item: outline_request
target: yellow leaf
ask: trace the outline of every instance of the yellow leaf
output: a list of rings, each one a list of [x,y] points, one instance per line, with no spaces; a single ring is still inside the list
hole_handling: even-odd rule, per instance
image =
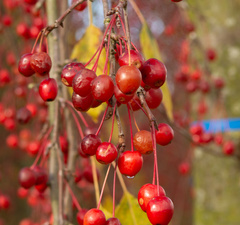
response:
[[[103,34],[101,30],[95,26],[94,25],[90,25],[86,30],[84,35],[83,36],[74,47],[71,56],[72,59],[76,59],[80,62],[84,64],[88,62],[92,57],[97,50],[100,45],[102,41]],[[106,59],[106,54],[104,48],[99,59],[97,72],[97,76],[103,74],[103,71]],[[92,61],[87,67],[87,68],[92,69],[93,66],[97,58],[97,54],[94,59]]]
[[[123,196],[119,204],[116,208],[115,215],[116,213],[116,217],[120,220],[121,224],[128,225],[145,225],[150,224],[149,220],[148,219],[147,214],[142,211],[138,203],[138,200],[132,195],[128,192],[126,192]]]
[[[92,57],[97,50],[101,43],[102,42],[103,34],[101,30],[95,26],[91,24],[86,30],[83,36],[77,43],[74,47],[71,56],[72,59],[76,59],[80,62],[84,64],[88,62]],[[87,112],[93,119],[96,123],[98,120],[98,118],[101,113],[105,108],[105,104],[103,104],[98,107],[93,109],[88,110],[88,112]],[[96,70],[97,75],[99,75],[103,74],[104,67],[106,59],[106,53],[104,48],[99,59],[97,71]],[[98,53],[90,64],[86,67],[91,70],[97,58]],[[69,91],[71,95],[72,93],[72,88],[68,88],[70,89]]]
[[[99,116],[101,113],[102,112],[106,109],[106,103],[102,103],[101,105],[95,108],[91,108],[86,112],[92,117],[93,121],[97,123],[98,121]]]
[[[141,30],[140,35],[140,42],[143,54],[146,59],[153,58],[155,58],[162,61],[161,59],[161,55],[159,49],[158,43],[157,42],[146,23],[144,23]],[[161,88],[161,89],[163,93],[163,103],[167,113],[168,117],[172,122],[173,120],[173,107],[171,95],[168,87],[167,80],[164,85]]]

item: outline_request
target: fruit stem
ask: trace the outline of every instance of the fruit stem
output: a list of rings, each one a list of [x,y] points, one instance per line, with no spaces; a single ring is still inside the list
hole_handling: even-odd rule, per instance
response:
[[[134,115],[134,113],[132,109],[131,105],[129,105],[131,109],[132,115],[134,122],[136,129],[137,127],[138,133],[140,130],[137,124],[136,119]]]
[[[109,164],[106,174],[104,180],[101,192],[99,200],[97,207],[97,209],[99,209],[101,204],[101,199],[102,201],[103,194],[105,187],[108,176],[110,171],[111,165],[112,164]]]
[[[110,135],[108,143],[109,141],[110,143],[112,138],[114,127],[114,125],[115,113],[117,105],[117,103],[115,103],[113,114],[112,119],[112,126]]]
[[[89,126],[87,122],[81,112],[77,111],[78,114],[84,124],[87,129]]]
[[[33,54],[35,50],[36,46],[37,43],[39,39],[42,35],[42,32],[44,31],[40,31],[37,37],[31,52]]]
[[[84,66],[85,67],[90,63],[99,51],[100,49],[100,45],[97,50],[92,57]]]
[[[72,107],[67,103],[67,105],[74,119],[79,133],[81,138],[82,138],[83,140],[84,136],[82,129],[78,120]]]
[[[94,186],[95,192],[96,204],[98,204],[100,198],[99,193],[99,185],[97,175],[96,164],[93,156],[91,157],[90,157],[92,169],[93,177]]]
[[[92,2],[90,0],[86,1],[88,2],[88,7],[89,21],[89,25],[92,25],[93,23],[93,19],[92,6]]]
[[[102,127],[104,120],[106,116],[107,112],[109,106],[107,105],[106,109],[102,118],[101,122],[97,131],[95,135],[98,135]]]
[[[66,180],[65,181],[66,185],[72,198],[73,202],[77,208],[79,212],[81,209],[82,209],[77,199],[70,186]]]
[[[96,72],[98,66],[98,62],[103,48],[103,43],[104,45],[106,35],[109,29],[116,17],[115,15],[111,20],[111,21],[108,25],[103,36],[103,39],[100,46],[100,52],[99,50],[98,56],[94,65],[92,68],[93,71]]]
[[[47,140],[49,136],[51,133],[53,127],[50,127],[49,130],[48,130],[43,138],[38,154],[34,162],[31,167],[32,168],[34,168],[36,165],[38,161],[42,155],[44,151],[45,147],[47,143]]]
[[[157,188],[157,192],[158,196],[160,195],[159,186],[159,176],[158,169],[157,154],[156,142],[155,127],[154,121],[151,122],[151,127],[152,141],[153,145],[154,159],[154,169],[156,172],[156,176]]]
[[[127,105],[129,120],[130,127],[131,141],[131,151],[133,152],[134,151],[133,144],[133,136],[132,127],[131,118],[129,106],[129,102]]]
[[[116,189],[116,176],[117,166],[118,158],[117,156],[116,163],[114,169],[113,185],[113,217],[115,217],[115,203]]]

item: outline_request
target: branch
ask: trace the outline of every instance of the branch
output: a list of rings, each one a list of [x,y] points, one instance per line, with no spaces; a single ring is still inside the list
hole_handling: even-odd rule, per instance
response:
[[[141,87],[139,87],[137,91],[137,94],[140,100],[141,104],[146,112],[147,115],[150,123],[150,127],[153,121],[154,123],[155,130],[156,128],[158,131],[158,125],[156,119],[149,108],[145,100],[145,92],[143,88]]]
[[[80,4],[84,2],[85,1],[87,0],[79,0],[77,1],[68,8],[57,20],[55,20],[54,24],[50,25],[49,25],[45,28],[44,29],[44,35],[47,36],[48,36],[49,33],[53,30],[59,27],[59,26],[63,27],[63,23],[65,19],[72,11],[72,10]]]

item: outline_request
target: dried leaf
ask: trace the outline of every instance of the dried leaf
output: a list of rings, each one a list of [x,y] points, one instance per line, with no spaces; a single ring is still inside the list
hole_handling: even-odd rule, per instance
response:
[[[158,43],[157,42],[146,23],[144,23],[141,30],[140,35],[140,42],[143,54],[146,59],[153,58],[155,58],[162,61],[161,59],[161,55],[159,49]],[[172,100],[168,85],[166,80],[164,85],[161,88],[161,89],[163,93],[163,103],[166,110],[167,115],[170,120],[173,121],[173,107]]]

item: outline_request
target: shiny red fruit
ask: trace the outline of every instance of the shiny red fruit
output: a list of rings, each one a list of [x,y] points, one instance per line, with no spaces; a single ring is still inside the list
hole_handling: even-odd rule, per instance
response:
[[[153,151],[152,138],[151,132],[144,130],[140,130],[142,131],[139,131],[134,135],[133,142],[135,149],[141,153],[142,154],[148,154],[152,152]]]
[[[118,165],[120,172],[124,175],[129,176],[127,177],[132,177],[136,175],[141,169],[143,164],[143,159],[141,153],[140,153],[137,151],[124,151],[119,157],[118,161]]]
[[[142,68],[144,63],[144,59],[142,55],[138,52],[134,50],[130,50],[130,65],[132,65],[139,69],[140,71]],[[126,52],[125,52],[121,55],[119,57],[118,62],[120,66],[120,67],[125,65],[129,65],[129,55],[127,50]]]
[[[116,98],[117,101],[121,104],[125,104],[129,102],[133,97],[133,95],[127,95],[120,91],[117,85],[115,85],[114,88],[114,94]]]
[[[78,11],[83,11],[87,6],[87,1],[84,2],[80,4],[76,7],[74,9]],[[78,0],[72,0],[72,4],[73,4]]]
[[[129,102],[133,111],[136,111],[140,109],[141,104],[140,100],[137,95],[136,92],[133,97]]]
[[[96,153],[96,158],[98,162],[104,164],[108,164],[112,162],[117,158],[118,152],[116,147],[112,143],[106,142],[102,142],[98,147]]]
[[[18,65],[18,69],[20,73],[26,77],[28,77],[32,76],[35,72],[32,68],[30,64],[30,60],[31,60],[32,53],[29,53],[25,54],[21,57],[19,62]]]
[[[73,91],[72,98],[72,102],[75,109],[79,111],[88,111],[91,107],[93,103],[94,100],[92,95],[90,92],[87,96],[83,97],[82,97],[74,92]]]
[[[164,146],[170,143],[171,143],[172,140],[174,136],[174,132],[173,130],[168,124],[164,123],[160,123],[158,126],[158,130],[156,130],[156,142],[160,145]]]
[[[87,69],[82,69],[75,75],[72,81],[72,83],[73,91],[79,95],[83,97],[84,97],[90,94],[91,92],[91,82],[97,77],[95,72],[91,70]]]
[[[146,92],[145,99],[147,104],[150,109],[154,109],[158,107],[161,103],[163,98],[162,92],[160,88],[156,89],[151,88],[150,90]]]
[[[169,198],[165,196],[158,196],[149,201],[148,205],[147,206],[147,210],[146,210],[148,218],[152,225],[167,225],[171,221],[173,214],[174,210],[174,206],[170,198]]]
[[[22,169],[21,168],[19,175],[19,181],[20,185],[26,189],[28,189],[33,186],[34,186],[36,181],[36,177],[34,171],[31,169],[26,167]]]
[[[40,75],[44,76],[44,75],[48,74],[52,66],[52,62],[50,57],[47,53],[43,52],[39,52],[32,54],[30,62],[31,66],[34,71]]]
[[[110,218],[107,220],[105,225],[121,225],[120,221],[118,221],[120,220],[114,217],[113,217],[111,218]]]
[[[134,94],[137,90],[141,84],[142,78],[141,72],[134,66],[132,65],[130,66],[126,65],[119,68],[116,74],[116,83],[118,87],[124,94],[129,95]]]
[[[96,154],[97,149],[100,144],[101,144],[101,140],[97,135],[93,134],[88,134],[90,135],[85,136],[82,141],[81,144],[81,150],[86,154],[91,156]]]
[[[90,209],[85,215],[83,221],[83,225],[105,225],[106,221],[105,215],[104,214],[101,210],[93,208],[94,209]]]
[[[114,92],[114,85],[113,81],[111,77],[107,75],[101,75],[97,77],[91,82],[91,91],[94,98],[95,99],[99,101],[104,102],[108,101],[112,96]]]
[[[147,206],[150,200],[158,196],[157,187],[157,185],[155,185],[147,183],[148,184],[143,185],[140,189],[138,193],[138,202],[141,208],[144,212],[146,212]],[[159,185],[159,196],[165,196],[166,194],[164,189]]]
[[[83,64],[81,63],[77,63],[73,62],[75,63],[70,63],[65,66],[64,67],[62,70],[61,76],[61,80],[63,84],[70,87],[72,86],[72,82],[75,75],[80,71],[85,68]]]
[[[56,80],[52,78],[48,78],[46,79],[45,79],[40,83],[39,88],[39,93],[41,97],[44,101],[52,101],[56,98],[58,91],[58,86]]]
[[[145,62],[142,71],[141,69],[142,75],[142,79],[144,83],[148,85],[152,88],[158,88],[162,86],[166,80],[167,72],[165,65],[160,61],[156,59],[152,58]]]

